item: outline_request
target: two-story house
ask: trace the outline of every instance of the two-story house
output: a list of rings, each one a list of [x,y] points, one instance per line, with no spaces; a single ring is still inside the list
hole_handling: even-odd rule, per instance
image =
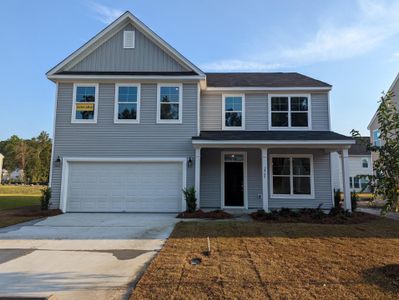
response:
[[[182,189],[188,186],[195,186],[200,209],[226,208],[263,209],[317,207],[321,204],[324,210],[333,206],[333,192],[331,170],[331,152],[339,150],[343,157],[344,188],[346,195],[346,208],[350,209],[348,165],[348,150],[354,142],[351,138],[332,132],[330,126],[330,84],[296,73],[205,73],[183,56],[128,11],[47,73],[48,78],[57,84],[56,97],[53,152],[51,168],[52,206],[59,207],[65,212],[176,212],[186,209]]]
[[[376,146],[380,146],[384,143],[383,142],[380,137],[380,133],[378,120],[377,111],[376,111],[371,120],[367,128],[370,132],[371,141],[370,139],[370,141],[372,145]],[[396,104],[397,109],[399,110],[399,72],[389,88],[388,91],[393,93],[392,100],[392,102]],[[373,162],[378,158],[378,154],[375,152],[372,153],[372,158]]]

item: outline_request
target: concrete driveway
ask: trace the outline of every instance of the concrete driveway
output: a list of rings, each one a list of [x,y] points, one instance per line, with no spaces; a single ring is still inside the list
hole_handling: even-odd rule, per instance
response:
[[[0,229],[0,296],[44,296],[55,295],[57,299],[123,299],[128,293],[147,265],[161,247],[170,234],[177,220],[173,214],[105,213],[71,213],[53,217],[37,222],[31,222]]]

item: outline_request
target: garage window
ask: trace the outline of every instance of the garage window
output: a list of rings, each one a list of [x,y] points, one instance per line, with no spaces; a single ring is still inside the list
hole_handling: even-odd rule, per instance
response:
[[[72,123],[97,123],[98,98],[98,84],[75,84],[74,87],[73,97],[72,118]]]
[[[117,84],[115,90],[115,112],[114,119],[115,123],[139,123],[140,89],[140,85],[136,84],[129,84],[131,85],[123,84]]]

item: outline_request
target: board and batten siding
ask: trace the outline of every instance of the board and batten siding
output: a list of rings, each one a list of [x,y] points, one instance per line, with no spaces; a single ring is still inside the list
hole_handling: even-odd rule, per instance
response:
[[[258,196],[262,191],[261,149],[201,149],[201,179],[200,183],[201,189],[201,200],[200,202],[201,208],[220,208],[221,204],[221,151],[240,151],[247,152],[247,159],[248,207],[250,209],[262,209],[262,200]],[[274,154],[313,154],[315,195],[315,199],[309,199],[271,198],[269,193],[269,209],[278,209],[283,207],[294,208],[315,208],[322,204],[322,209],[330,209],[332,206],[332,196],[330,166],[330,155],[321,149],[269,149],[269,155]]]
[[[264,93],[247,92],[245,95],[245,130],[252,131],[261,131],[268,130],[268,94]],[[222,93],[210,92],[203,92],[201,95],[201,131],[217,131],[222,130]],[[330,130],[329,125],[328,93],[311,93],[311,108],[312,130],[324,131],[325,130]]]
[[[82,60],[76,64],[71,66],[67,71],[101,71],[114,72],[118,71],[125,72],[173,72],[190,71],[175,60],[168,54],[149,39],[145,35],[130,24],[129,24],[115,34]],[[123,48],[123,30],[135,30],[135,48],[131,48],[127,49]]]
[[[140,124],[114,124],[114,108],[115,84],[99,84],[99,92],[97,124],[71,124],[73,88],[73,83],[59,83],[57,98],[57,104],[54,149],[54,158],[61,157],[174,157],[194,157],[194,151],[191,141],[191,137],[197,135],[197,84],[183,84],[183,124],[156,124],[157,84],[141,84]],[[51,182],[53,192],[52,207],[58,207],[60,198],[61,172],[62,167],[58,167],[53,164],[52,183]],[[194,185],[194,167],[187,168],[187,186]]]

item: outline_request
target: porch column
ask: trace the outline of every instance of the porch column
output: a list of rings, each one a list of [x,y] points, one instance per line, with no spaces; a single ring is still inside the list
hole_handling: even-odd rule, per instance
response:
[[[263,148],[261,149],[262,155],[262,194],[263,208],[267,213],[269,210],[269,206],[268,187],[268,150],[267,148]]]
[[[341,159],[342,165],[342,176],[343,182],[344,202],[344,208],[347,210],[352,211],[351,202],[351,197],[349,179],[349,164],[348,149],[342,149],[341,153],[342,161]]]
[[[197,208],[200,208],[200,178],[201,170],[200,172],[201,164],[201,149],[202,148],[199,147],[195,148],[195,187],[197,202]]]

